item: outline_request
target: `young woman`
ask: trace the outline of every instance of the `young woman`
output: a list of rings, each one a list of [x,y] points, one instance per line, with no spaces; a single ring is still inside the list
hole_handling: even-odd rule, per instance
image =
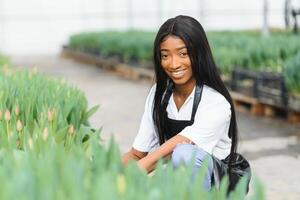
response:
[[[160,28],[155,39],[154,46],[154,61],[155,67],[156,83],[151,89],[146,101],[144,113],[141,122],[139,131],[134,141],[132,149],[127,153],[123,155],[123,163],[125,164],[132,159],[137,160],[139,167],[149,172],[153,170],[158,160],[162,158],[170,158],[175,168],[182,162],[186,163],[194,162],[194,171],[193,175],[195,177],[204,160],[208,159],[207,171],[204,185],[208,190],[211,186],[211,179],[214,167],[214,158],[221,160],[228,158],[235,153],[237,145],[237,129],[235,112],[231,98],[229,93],[221,79],[215,63],[212,54],[205,32],[199,22],[192,17],[180,15],[174,18],[168,19]]]

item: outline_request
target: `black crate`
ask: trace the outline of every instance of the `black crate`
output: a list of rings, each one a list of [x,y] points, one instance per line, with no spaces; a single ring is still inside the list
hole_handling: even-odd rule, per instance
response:
[[[288,101],[288,94],[284,83],[284,79],[282,75],[282,74],[273,73],[269,72],[261,72],[257,81],[257,97],[260,102],[280,108],[286,109]]]
[[[257,95],[257,82],[259,78],[259,74],[253,71],[244,69],[237,68],[232,71],[231,88],[231,90],[238,92],[247,96],[254,97],[258,96]]]

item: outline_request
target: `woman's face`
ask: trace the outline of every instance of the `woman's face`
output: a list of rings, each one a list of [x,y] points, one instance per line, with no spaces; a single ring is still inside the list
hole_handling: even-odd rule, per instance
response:
[[[191,63],[185,43],[179,37],[173,36],[167,36],[160,45],[161,65],[168,76],[172,79],[176,86],[177,85],[182,85],[187,84],[191,81],[194,81],[192,70]]]

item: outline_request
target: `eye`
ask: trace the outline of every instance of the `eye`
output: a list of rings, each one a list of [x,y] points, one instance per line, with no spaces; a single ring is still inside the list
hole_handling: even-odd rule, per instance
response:
[[[168,57],[168,55],[166,54],[161,54],[161,59],[167,59]]]
[[[186,52],[181,52],[179,53],[180,57],[184,57],[183,58],[188,56],[188,53]]]

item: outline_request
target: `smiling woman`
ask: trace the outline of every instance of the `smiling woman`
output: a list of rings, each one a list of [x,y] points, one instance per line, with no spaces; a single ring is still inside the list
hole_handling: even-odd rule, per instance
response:
[[[161,65],[164,70],[167,74],[172,80],[175,84],[177,89],[174,93],[174,99],[178,109],[179,110],[184,101],[194,88],[195,84],[195,79],[192,72],[191,62],[185,44],[179,37],[170,35],[166,37],[160,46],[161,54]]]
[[[222,161],[229,161],[229,169],[224,169],[225,173],[229,172],[229,177],[232,184],[229,185],[229,189],[234,189],[235,183],[231,174],[231,164],[236,157],[237,135],[237,129],[235,113],[231,97],[220,77],[204,30],[199,22],[192,17],[184,16],[177,16],[166,21],[160,28],[156,36],[154,44],[154,58],[156,83],[151,89],[146,101],[144,113],[141,122],[139,131],[134,141],[132,149],[122,157],[125,165],[131,159],[138,160],[138,165],[143,169],[149,172],[155,169],[157,161],[162,158],[169,158],[176,169],[182,162],[186,164],[193,162],[193,169],[192,179],[193,181],[199,172],[200,167],[206,167],[206,174],[204,182],[204,188],[209,190],[213,182],[216,183],[220,177],[214,176],[218,163],[222,163]],[[207,160],[207,165],[202,164]]]

